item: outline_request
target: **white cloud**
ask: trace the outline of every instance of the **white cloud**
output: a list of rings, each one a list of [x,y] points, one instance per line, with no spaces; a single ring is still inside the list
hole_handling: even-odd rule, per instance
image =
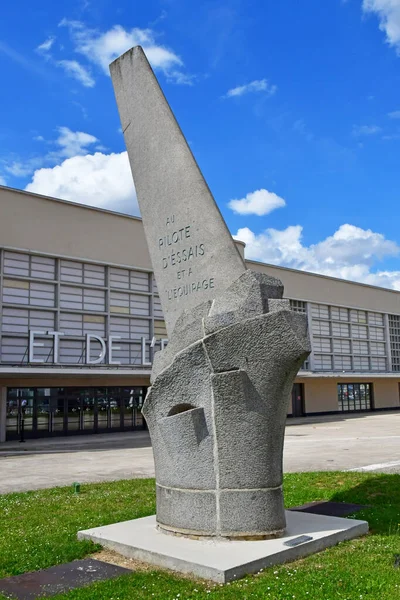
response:
[[[353,126],[352,134],[357,137],[360,136],[366,136],[375,135],[381,132],[382,128],[376,125],[363,125],[359,126]]]
[[[36,51],[40,53],[46,53],[50,50],[54,43],[55,39],[55,37],[50,37],[46,40],[36,48]]]
[[[0,185],[5,186],[6,186],[6,181],[4,177],[2,176],[0,176]]]
[[[28,191],[80,203],[133,214],[138,214],[138,205],[128,159],[126,151],[119,154],[112,153],[107,155],[96,151],[97,153],[84,156],[75,156],[64,160],[61,164],[51,168],[43,168],[36,170],[31,182],[24,188]]]
[[[228,205],[233,211],[239,214],[254,214],[260,216],[268,214],[278,208],[286,206],[285,200],[274,193],[264,189],[260,189],[248,194],[243,199],[234,199],[229,202]]]
[[[302,233],[303,229],[300,225],[290,226],[283,230],[268,229],[259,234],[255,234],[248,227],[239,229],[235,237],[246,243],[246,257],[252,259],[293,268],[395,289],[400,290],[400,271],[377,271],[373,270],[377,262],[389,256],[397,256],[400,252],[400,247],[393,241],[386,239],[382,234],[367,230],[348,224],[344,224],[332,235],[317,243],[306,247],[302,242]]]
[[[95,81],[91,75],[88,69],[87,69],[75,60],[60,60],[56,62],[57,66],[58,66],[64,69],[66,73],[81,83],[86,87],[95,87]]]
[[[230,89],[226,94],[226,98],[232,97],[236,97],[241,96],[248,93],[259,92],[266,92],[270,96],[274,95],[277,90],[277,85],[270,85],[266,79],[261,80],[255,80],[247,84]]]
[[[57,127],[59,135],[55,142],[55,144],[60,147],[52,155],[56,154],[60,157],[70,157],[87,153],[88,151],[88,146],[98,142],[98,140],[94,135],[79,131],[73,132],[67,127]]]
[[[388,114],[389,118],[394,119],[400,119],[400,110],[395,110],[397,111],[393,111],[389,113]]]
[[[180,69],[183,65],[182,59],[174,52],[168,48],[156,42],[156,33],[151,29],[134,28],[128,31],[118,24],[105,32],[87,28],[82,22],[63,19],[59,25],[67,27],[75,46],[75,51],[83,55],[91,62],[99,66],[105,74],[109,76],[109,64],[133,46],[142,45],[147,57],[153,68],[161,70],[169,80],[179,84],[193,84],[193,78],[183,73]]]
[[[58,136],[54,141],[48,143],[56,147],[42,156],[35,156],[22,160],[14,160],[6,164],[4,168],[9,173],[16,177],[24,177],[33,173],[35,170],[47,165],[53,165],[63,159],[78,155],[87,154],[91,150],[88,148],[94,144],[98,145],[99,140],[94,135],[79,131],[74,132],[67,127],[61,126],[56,129]],[[34,139],[45,141],[41,135]]]
[[[54,59],[50,51],[56,38],[54,37],[49,37],[46,41],[36,48],[36,51],[44,57],[49,62],[59,68],[63,69],[67,75],[77,80],[85,87],[94,87],[95,81],[88,69],[75,60],[58,60]]]
[[[400,55],[400,0],[363,0],[362,6],[364,13],[375,13],[379,21],[379,27],[386,35],[386,40],[388,44],[396,48],[398,54]]]
[[[33,157],[23,161],[15,160],[5,165],[4,168],[6,171],[15,177],[24,177],[32,173],[36,168],[40,167],[43,163],[43,157]]]

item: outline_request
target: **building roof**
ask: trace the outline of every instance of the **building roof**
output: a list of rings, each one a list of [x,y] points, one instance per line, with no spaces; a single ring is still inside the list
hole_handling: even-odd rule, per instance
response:
[[[95,261],[147,269],[152,269],[140,217],[92,206],[60,199],[0,185],[0,194],[12,197],[13,210],[9,219],[15,219],[16,213],[23,214],[15,209],[18,197],[20,208],[28,198],[36,200],[37,219],[25,212],[22,212],[30,222],[30,230],[34,225],[43,226],[43,215],[49,212],[45,207],[48,202],[54,207],[63,207],[63,213],[58,220],[52,210],[53,221],[47,221],[48,226],[54,225],[56,232],[52,240],[60,246],[58,250],[54,245],[50,248],[39,238],[37,245],[32,242],[26,246],[27,235],[19,236],[14,223],[6,223],[7,219],[0,219],[0,237],[2,246],[41,253],[58,255]],[[287,281],[298,281],[300,276],[311,281],[317,278],[331,285],[335,282],[340,286],[369,289],[385,295],[391,295],[395,301],[395,305],[390,308],[375,306],[374,310],[391,311],[400,313],[400,292],[392,289],[301,270],[246,259],[247,265],[254,265],[255,270],[267,271],[283,279],[287,288]],[[82,211],[89,216],[85,220],[87,226],[94,224],[87,236],[93,235],[97,245],[97,252],[91,252],[89,246],[93,247],[93,241],[89,241],[88,248],[82,248],[82,244],[71,244],[76,253],[66,251],[63,247],[63,237],[60,233],[60,229],[70,228],[71,238],[77,233],[82,237],[82,219],[76,215],[76,211]],[[123,252],[115,252],[115,244],[105,244],[104,236],[108,235],[116,233],[115,241]],[[290,289],[290,297],[308,299],[308,293],[296,294]],[[120,223],[111,227],[104,221],[111,217]],[[73,221],[65,222],[66,208]],[[335,299],[335,304],[350,305],[344,297],[342,304]],[[134,225],[133,230],[122,225],[123,222]],[[5,207],[5,199],[3,195],[0,211]],[[96,240],[96,226],[99,234]],[[244,242],[234,240],[243,246]],[[358,301],[353,305],[362,306]],[[128,255],[132,263],[126,261]],[[9,237],[11,233],[13,235],[12,242]],[[324,297],[326,302],[330,298]]]

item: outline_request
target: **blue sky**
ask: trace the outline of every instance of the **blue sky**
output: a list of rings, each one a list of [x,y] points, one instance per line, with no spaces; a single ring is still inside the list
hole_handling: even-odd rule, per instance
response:
[[[251,0],[116,0],[34,1],[23,0],[3,4],[0,25],[0,182],[4,185],[115,210],[139,214],[108,70],[109,62],[136,43],[142,44],[233,234],[246,241],[249,258],[400,289],[400,236],[398,223],[400,179],[400,0],[310,0],[306,2]]]

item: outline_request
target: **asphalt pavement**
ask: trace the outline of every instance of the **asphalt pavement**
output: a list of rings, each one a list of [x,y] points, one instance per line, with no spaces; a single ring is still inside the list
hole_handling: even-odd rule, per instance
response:
[[[16,442],[7,442],[0,445],[0,493],[30,490],[71,484],[76,481],[82,483],[154,476],[154,465],[149,435],[146,431],[29,440],[23,444]],[[284,471],[289,472],[339,470],[354,470],[393,473],[400,473],[400,412],[381,412],[355,415],[337,415],[298,419],[289,419],[285,437],[284,460]]]

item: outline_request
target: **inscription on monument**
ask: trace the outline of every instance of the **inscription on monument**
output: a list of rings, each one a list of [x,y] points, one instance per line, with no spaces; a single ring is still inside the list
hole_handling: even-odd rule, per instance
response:
[[[205,243],[200,243],[192,244],[191,235],[191,225],[186,225],[178,228],[175,224],[175,214],[166,218],[166,231],[160,235],[158,243],[163,270],[169,269],[169,273],[171,276],[171,281],[178,280],[174,287],[165,288],[166,294],[169,302],[200,291],[214,288],[214,277],[204,278],[196,277],[196,262],[198,258],[204,256],[206,252],[206,247]]]
[[[182,312],[202,303],[214,299],[215,295],[222,292],[246,270],[244,262],[236,248],[233,240],[189,147],[163,94],[142,49],[138,47],[126,53],[111,65],[110,69],[121,119],[122,128],[134,179],[138,201],[168,334],[170,336]]]

